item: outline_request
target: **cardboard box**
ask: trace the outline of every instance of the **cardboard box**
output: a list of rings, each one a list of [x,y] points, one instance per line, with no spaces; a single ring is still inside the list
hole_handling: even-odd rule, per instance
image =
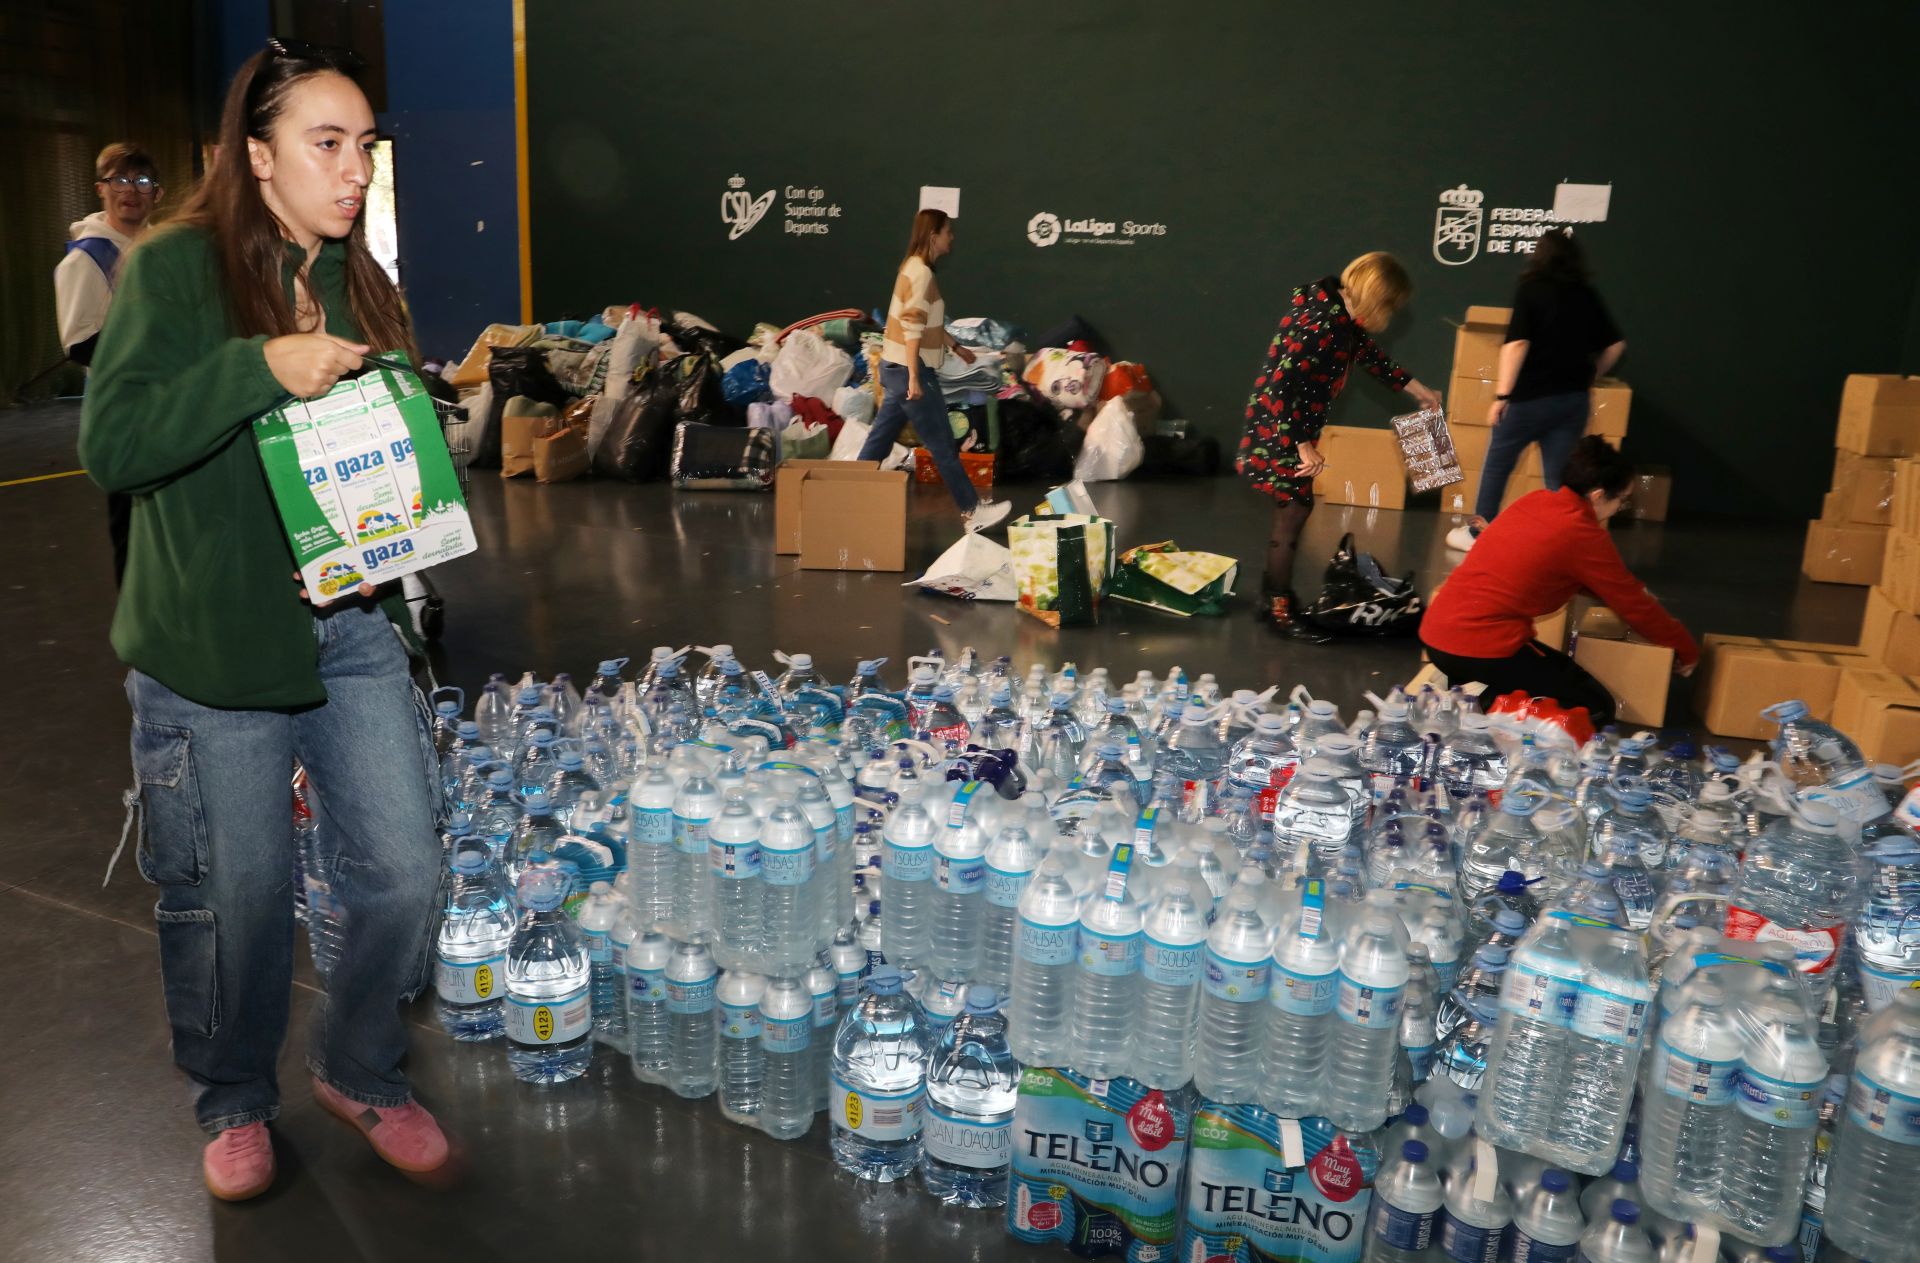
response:
[[[1874,374],[1856,374],[1848,376],[1843,390],[1835,441],[1836,447],[1865,456],[1891,457],[1920,455],[1920,378]]]
[[[1570,605],[1535,620],[1534,627],[1535,639],[1553,649],[1565,651],[1569,636],[1572,609]]]
[[[1516,473],[1509,477],[1501,502],[1502,509],[1509,507],[1524,495],[1545,489],[1544,481],[1540,476]]]
[[[1493,430],[1483,425],[1466,425],[1457,423],[1449,416],[1449,428],[1456,455],[1463,472],[1469,473],[1469,481],[1477,471],[1483,469]]]
[[[800,568],[815,569],[898,572],[905,569],[908,475],[904,472],[867,468],[812,469],[800,482]],[[859,462],[831,462],[839,466],[853,466]]]
[[[1497,375],[1500,355],[1512,309],[1486,306],[1470,306],[1467,310],[1465,320],[1457,329],[1455,351],[1452,374],[1457,377],[1482,379],[1491,382]]]
[[[846,469],[879,470],[879,461],[790,460],[778,466],[775,477],[775,554],[796,555],[801,552],[801,486],[812,472],[823,469]]]
[[[1629,517],[1637,520],[1663,522],[1667,519],[1672,487],[1672,474],[1663,467],[1649,467],[1637,474],[1626,512]]]
[[[992,488],[994,477],[994,458],[993,453],[963,452],[958,454],[964,471],[969,481],[975,488],[985,490]],[[925,484],[941,484],[942,480],[930,453],[924,448],[915,448],[914,453],[914,481]]]
[[[1892,522],[1897,462],[1891,458],[1866,457],[1842,450],[1837,452],[1832,487],[1837,503],[1838,515],[1823,514],[1828,520],[1847,521],[1863,524],[1888,525]]]
[[[1761,710],[1781,700],[1796,699],[1804,701],[1815,718],[1828,719],[1842,670],[1871,666],[1856,646],[1710,634],[1702,639],[1702,658],[1693,680],[1696,710],[1710,732],[1723,736],[1765,741],[1775,734],[1775,725],[1759,716]]]
[[[1883,588],[1876,586],[1869,590],[1862,624],[1860,652],[1887,670],[1904,675],[1920,674],[1920,616],[1902,608],[1887,596]]]
[[[590,463],[586,430],[564,425],[559,431],[534,439],[532,456],[533,470],[538,482],[548,484],[574,480],[586,475]]]
[[[1616,378],[1599,378],[1591,390],[1591,411],[1586,433],[1601,435],[1615,440],[1615,445],[1626,436],[1632,395],[1631,388]]]
[[[1328,464],[1315,481],[1315,497],[1325,503],[1396,509],[1405,509],[1407,494],[1405,468],[1397,437],[1391,429],[1341,426],[1326,426],[1316,446]]]
[[[1909,613],[1920,614],[1920,538],[1898,530],[1888,530],[1879,588],[1893,605]]]
[[[1477,428],[1487,430],[1487,417],[1496,392],[1496,383],[1491,379],[1456,375],[1450,381],[1446,399],[1447,416],[1451,426],[1458,430]]]
[[[1865,586],[1879,582],[1886,548],[1887,527],[1823,521],[1810,522],[1803,558],[1802,573],[1817,582]]]
[[[1616,700],[1619,721],[1663,727],[1675,653],[1669,648],[1632,640],[1614,640],[1584,635],[1576,640],[1573,659],[1606,687]]]
[[[1580,636],[1588,636],[1605,639],[1624,639],[1631,635],[1631,631],[1624,619],[1606,606],[1597,604],[1584,608],[1575,625]]]
[[[1830,490],[1824,494],[1821,513],[1819,520],[1832,521],[1844,521],[1845,499],[1844,493]]]
[[[1910,458],[1896,462],[1891,524],[1896,531],[1920,539],[1920,459]]]
[[[1887,672],[1855,669],[1843,672],[1835,695],[1831,721],[1857,743],[1865,755],[1874,762],[1904,765],[1920,757],[1920,679]]]

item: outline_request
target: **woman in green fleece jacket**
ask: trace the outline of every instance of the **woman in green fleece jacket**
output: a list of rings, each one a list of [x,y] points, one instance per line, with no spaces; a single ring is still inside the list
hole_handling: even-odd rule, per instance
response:
[[[294,865],[288,778],[296,757],[312,777],[319,830],[347,916],[343,948],[311,1017],[308,1061],[317,1102],[362,1129],[385,1160],[414,1171],[440,1166],[448,1145],[399,1069],[408,1041],[398,1007],[427,981],[440,876],[438,775],[402,642],[374,587],[316,610],[305,598],[256,452],[251,421],[291,397],[317,396],[357,369],[369,347],[412,350],[401,297],[365,247],[362,212],[375,124],[349,54],[277,43],[242,66],[225,103],[215,164],[178,218],[130,252],[95,358],[80,433],[81,460],[101,487],[134,496],[129,563],[110,634],[128,673],[135,786],[127,796],[141,874],[154,885],[163,982],[176,1062],[195,1082],[198,1123],[213,1136],[202,1163],[209,1190],[227,1200],[253,1196],[270,1186],[275,1163],[266,1125],[280,1110],[275,1064],[288,1024],[294,936],[287,877]]]

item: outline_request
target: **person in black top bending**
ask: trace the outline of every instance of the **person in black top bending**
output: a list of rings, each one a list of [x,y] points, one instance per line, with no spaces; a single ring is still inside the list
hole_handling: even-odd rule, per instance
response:
[[[1447,545],[1464,552],[1500,509],[1508,477],[1529,444],[1539,443],[1544,486],[1557,491],[1565,463],[1585,429],[1590,411],[1590,390],[1595,377],[1609,372],[1625,350],[1625,343],[1588,277],[1583,251],[1569,229],[1543,234],[1517,288],[1499,366],[1495,398],[1487,419],[1492,431],[1472,521],[1449,532]]]

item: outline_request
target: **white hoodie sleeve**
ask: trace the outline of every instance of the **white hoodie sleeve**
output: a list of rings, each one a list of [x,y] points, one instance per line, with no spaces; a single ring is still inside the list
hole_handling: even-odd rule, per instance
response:
[[[111,298],[111,291],[97,262],[83,250],[70,250],[56,267],[55,276],[57,316],[62,349],[71,348],[98,334],[103,326]]]

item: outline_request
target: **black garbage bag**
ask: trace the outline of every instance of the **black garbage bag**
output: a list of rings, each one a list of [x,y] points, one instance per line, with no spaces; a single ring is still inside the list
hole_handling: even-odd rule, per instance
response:
[[[674,440],[671,471],[673,485],[679,489],[765,491],[772,486],[776,464],[773,435],[769,429],[682,423],[677,428]]]
[[[718,330],[710,329],[686,319],[687,313],[675,311],[662,323],[661,328],[681,350],[689,354],[709,355],[718,361],[747,345],[744,340]]]
[[[676,419],[679,423],[724,426],[745,426],[745,412],[726,400],[723,388],[723,375],[714,356],[705,353],[684,355],[668,362],[662,369],[675,379],[677,390]]]
[[[488,367],[491,407],[486,417],[473,419],[481,423],[474,438],[470,465],[485,468],[498,468],[501,463],[500,445],[501,419],[507,402],[515,396],[523,396],[563,408],[576,398],[560,385],[548,368],[544,350],[539,348],[497,346],[492,349]]]
[[[672,453],[679,398],[678,383],[670,373],[658,368],[645,369],[618,404],[607,431],[592,458],[596,473],[633,482],[655,481],[666,477]]]
[[[1218,475],[1223,457],[1217,440],[1209,436],[1178,437],[1150,434],[1143,436],[1144,460],[1134,476],[1190,476],[1209,477]]]
[[[1309,624],[1331,634],[1350,637],[1382,637],[1410,635],[1417,631],[1425,608],[1411,572],[1398,579],[1386,575],[1371,554],[1357,552],[1353,534],[1345,535],[1328,565],[1321,594],[1299,614]]]
[[[1074,314],[1062,323],[1042,332],[1031,345],[1036,348],[1059,347],[1068,347],[1077,342],[1085,344],[1092,352],[1111,359],[1110,346],[1099,332],[1081,316]]]
[[[1078,430],[1062,422],[1056,410],[1049,406],[1024,397],[999,401],[1000,435],[995,454],[995,482],[1059,482],[1071,478],[1081,436]]]

